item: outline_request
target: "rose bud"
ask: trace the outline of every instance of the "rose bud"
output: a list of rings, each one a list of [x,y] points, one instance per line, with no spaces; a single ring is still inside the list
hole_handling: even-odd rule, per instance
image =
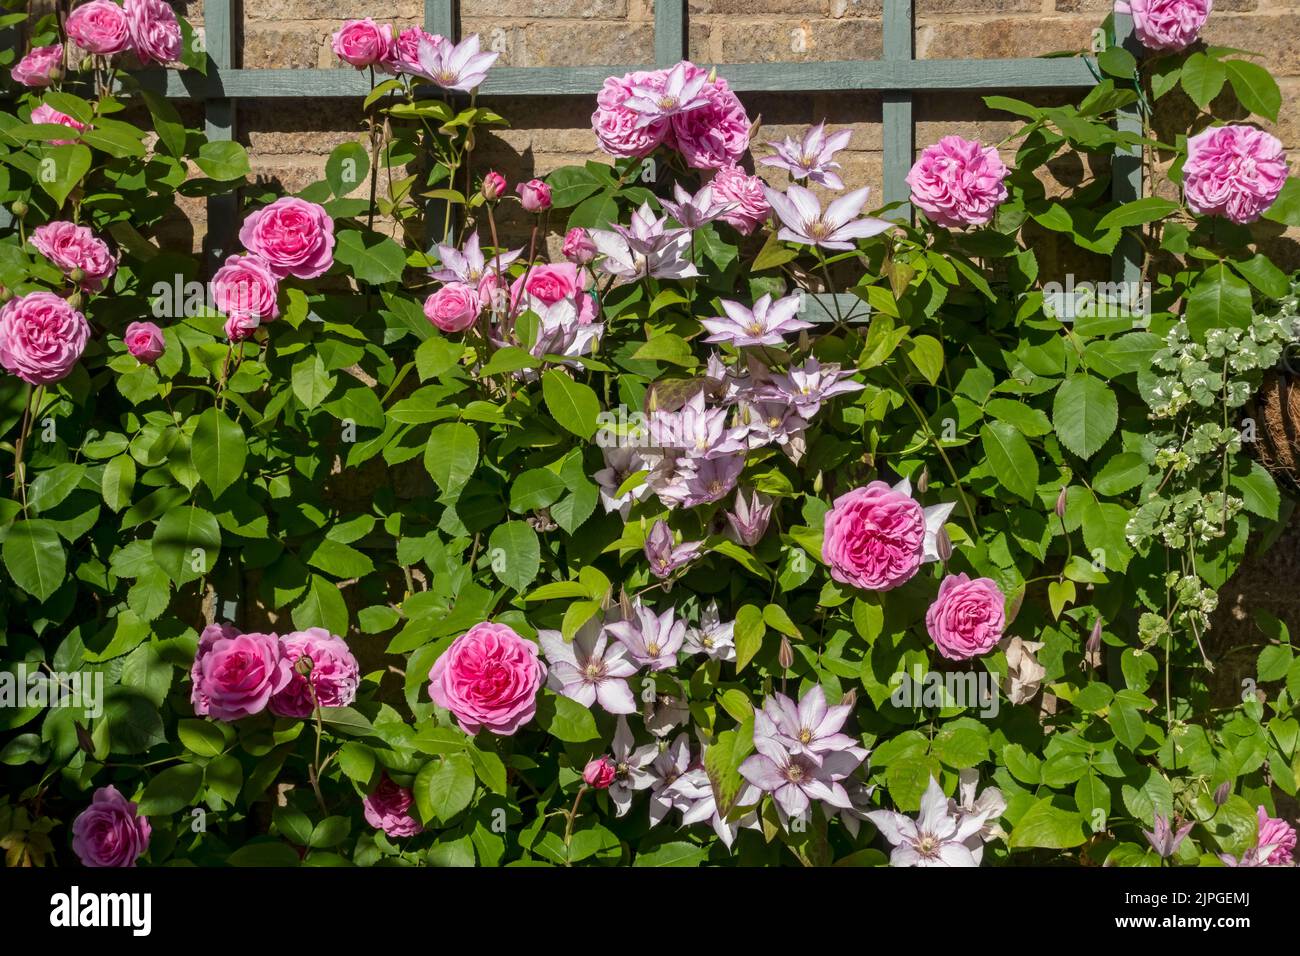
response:
[[[529,213],[541,213],[551,208],[552,200],[550,186],[538,179],[534,179],[516,186],[516,191],[520,197],[523,208]]]
[[[483,179],[481,190],[482,194],[486,200],[493,201],[503,195],[507,187],[506,181],[502,175],[495,171],[489,171]]]
[[[614,780],[617,768],[613,761],[604,755],[593,759],[585,767],[583,773],[583,780],[589,786],[596,789],[607,789]]]
[[[562,249],[563,254],[567,259],[575,264],[584,265],[591,262],[597,254],[597,249],[587,230],[580,227],[574,227],[568,231],[564,239]]]

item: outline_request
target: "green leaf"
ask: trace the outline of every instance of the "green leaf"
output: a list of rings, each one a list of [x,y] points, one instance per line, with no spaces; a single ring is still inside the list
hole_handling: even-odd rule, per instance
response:
[[[134,459],[124,454],[111,459],[105,466],[101,485],[103,498],[107,507],[116,512],[130,504],[136,480],[136,467]]]
[[[1093,482],[1094,490],[1100,494],[1114,496],[1130,490],[1141,485],[1148,475],[1149,468],[1139,453],[1126,452],[1111,456],[1095,475]]]
[[[599,738],[599,733],[592,712],[581,704],[569,698],[548,693],[538,712],[541,725],[552,735],[562,741],[573,743],[581,743]]]
[[[347,634],[349,617],[346,603],[337,585],[323,576],[313,574],[306,594],[302,601],[293,608],[291,616],[296,629],[303,630],[313,627],[323,627],[332,634],[342,636]]]
[[[216,406],[207,409],[199,415],[191,445],[192,460],[201,480],[211,491],[215,498],[243,475],[247,454],[245,436],[239,425],[230,419]]]
[[[171,156],[179,158],[184,155],[187,137],[184,123],[176,109],[166,97],[152,90],[142,90],[141,95],[152,117],[154,128],[158,135],[160,142]]]
[[[366,149],[356,141],[342,143],[332,151],[326,162],[326,181],[335,196],[341,198],[351,193],[367,178],[369,171],[369,159]]]
[[[87,469],[84,464],[65,463],[41,472],[31,484],[28,493],[28,499],[31,509],[38,513],[47,512],[63,502],[84,478]]]
[[[540,568],[540,545],[536,531],[526,521],[512,520],[496,526],[490,535],[488,545],[492,570],[502,583],[521,593],[528,587],[537,576]]]
[[[584,166],[564,166],[553,171],[546,178],[547,183],[551,188],[551,196],[554,207],[560,209],[570,208],[600,190],[603,184]]]
[[[762,610],[756,606],[747,604],[740,608],[735,620],[734,637],[737,652],[736,665],[738,674],[751,661],[761,647],[766,628]]]
[[[143,816],[174,816],[191,803],[197,793],[203,778],[203,768],[193,764],[180,764],[162,771],[152,778],[146,786],[138,805],[138,813]]]
[[[196,580],[211,571],[221,548],[221,531],[218,523],[211,513],[190,503],[169,512],[158,521],[152,540],[152,554],[157,565],[178,585]]]
[[[1222,62],[1201,51],[1191,55],[1184,64],[1181,77],[1182,88],[1193,102],[1201,109],[1205,109],[1221,90],[1227,78],[1227,70]]]
[[[1247,328],[1253,316],[1251,291],[1247,283],[1232,272],[1223,264],[1218,264],[1205,271],[1186,296],[1184,310],[1184,318],[1192,337],[1202,342],[1211,328]]]
[[[1001,421],[1008,422],[1028,437],[1040,437],[1052,431],[1051,423],[1046,414],[1040,410],[1022,402],[1004,398],[993,398],[984,407],[986,413]]]
[[[1050,798],[1042,798],[1032,805],[1021,817],[1010,836],[1008,845],[1013,848],[1038,848],[1065,849],[1081,845],[1085,840],[1080,814],[1061,809],[1053,805]]]
[[[1118,401],[1113,391],[1101,380],[1086,374],[1075,374],[1066,380],[1057,391],[1053,404],[1052,420],[1056,433],[1064,446],[1079,457],[1087,459],[1097,452],[1115,430],[1118,420]]]
[[[191,752],[203,757],[217,757],[226,750],[227,740],[218,723],[197,719],[183,719],[178,722],[178,733],[181,743]]]
[[[477,466],[479,458],[478,435],[472,426],[459,422],[437,425],[431,432],[425,449],[424,464],[434,482],[446,496],[457,497]]]
[[[90,169],[93,157],[90,149],[79,143],[44,147],[37,179],[42,189],[52,197],[61,208],[68,196]]]
[[[1253,113],[1266,118],[1273,122],[1277,122],[1282,99],[1279,85],[1268,70],[1252,62],[1241,60],[1229,60],[1224,63],[1228,79],[1239,102]]]
[[[294,363],[291,374],[292,392],[307,409],[313,410],[322,404],[333,390],[335,380],[328,371],[320,354],[310,350]]]
[[[377,285],[400,281],[406,265],[406,255],[403,247],[390,238],[372,232],[367,234],[354,229],[345,231],[338,235],[335,251],[336,260],[349,268],[354,276],[361,282]]]
[[[936,383],[942,371],[944,363],[944,353],[942,344],[936,339],[930,336],[921,335],[910,339],[910,346],[907,350],[907,355],[911,362],[930,384]]]
[[[2,554],[4,562],[15,584],[41,601],[47,600],[62,584],[66,573],[66,556],[58,534],[51,522],[41,519],[16,522],[10,527],[3,543]]]
[[[600,410],[600,403],[594,391],[587,386],[577,382],[559,370],[550,370],[545,373],[542,380],[544,400],[548,409],[556,422],[569,431],[588,441],[595,433]]]
[[[1159,220],[1175,212],[1180,208],[1180,204],[1171,200],[1155,197],[1146,197],[1122,205],[1103,216],[1097,223],[1097,231],[1105,231],[1111,228],[1135,226]]]
[[[708,856],[709,848],[682,841],[664,843],[650,851],[638,853],[632,863],[633,867],[699,867]]]
[[[1029,502],[1033,503],[1039,476],[1038,461],[1024,436],[1013,426],[1003,421],[995,421],[982,426],[980,430],[982,448],[994,475],[1002,486],[1015,495]]]
[[[1230,476],[1230,485],[1241,494],[1243,506],[1247,511],[1269,520],[1277,520],[1281,501],[1280,493],[1274,480],[1269,472],[1257,462],[1250,461],[1249,470],[1246,474],[1234,473]]]
[[[252,171],[245,148],[237,142],[228,141],[211,141],[203,144],[200,148],[199,154],[194,161],[201,171],[211,179],[226,182],[245,178]]]

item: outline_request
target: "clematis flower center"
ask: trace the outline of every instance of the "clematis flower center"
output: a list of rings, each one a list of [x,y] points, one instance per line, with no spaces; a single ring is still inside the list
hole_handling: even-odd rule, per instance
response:
[[[647,652],[649,656],[656,657],[660,655],[660,646],[656,643],[652,642],[652,643],[647,644]]]
[[[805,232],[809,237],[816,239],[823,239],[829,236],[830,230],[827,224],[821,219],[816,219],[806,225]]]
[[[811,742],[813,736],[812,731],[808,728],[801,728],[799,735],[799,739],[801,743],[806,745]]]

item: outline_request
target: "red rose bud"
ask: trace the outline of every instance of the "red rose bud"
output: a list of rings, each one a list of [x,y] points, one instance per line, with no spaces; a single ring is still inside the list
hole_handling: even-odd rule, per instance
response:
[[[481,190],[482,194],[486,200],[493,201],[499,198],[506,191],[507,185],[506,181],[502,175],[495,171],[489,171],[483,178]]]
[[[596,789],[607,789],[615,779],[617,768],[613,761],[604,755],[593,759],[585,767],[583,773],[583,780],[589,786]]]

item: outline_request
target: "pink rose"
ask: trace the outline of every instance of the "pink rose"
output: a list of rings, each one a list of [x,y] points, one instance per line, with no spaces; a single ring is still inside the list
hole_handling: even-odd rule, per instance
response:
[[[464,283],[452,282],[444,285],[425,300],[424,309],[426,317],[441,330],[448,333],[461,332],[473,325],[481,310],[481,301],[477,291]]]
[[[89,806],[79,814],[72,824],[72,850],[85,867],[129,868],[135,866],[137,859],[147,851],[151,835],[151,826],[147,818],[138,816],[136,804],[125,799],[114,786],[110,785],[96,790]]]
[[[563,241],[562,252],[565,257],[576,264],[588,264],[595,258],[597,251],[595,244],[587,230],[580,227],[574,227],[567,232]]]
[[[607,789],[614,780],[616,775],[616,766],[612,760],[605,756],[601,756],[590,761],[585,767],[583,773],[584,782],[589,786],[595,789]]]
[[[129,352],[142,363],[152,365],[162,356],[165,350],[165,340],[161,329],[152,322],[134,322],[127,326],[123,338]]]
[[[283,653],[280,641],[275,635],[255,633],[242,634],[230,625],[211,625],[202,632],[191,672],[193,683],[191,698],[196,714],[230,722],[258,713],[266,708],[271,698],[285,688],[293,677],[292,663]]]
[[[1281,142],[1269,133],[1244,125],[1229,125],[1205,129],[1188,140],[1188,156],[1183,168],[1184,193],[1189,208],[1198,214],[1222,216],[1239,225],[1254,222],[1278,197],[1287,179],[1288,166]]]
[[[1005,627],[1005,597],[994,581],[987,578],[971,579],[964,573],[946,575],[941,582],[937,598],[926,612],[926,626],[941,655],[951,660],[965,660],[986,653],[998,643]]]
[[[32,385],[45,385],[61,380],[68,375],[84,351],[91,330],[82,313],[74,309],[62,298],[50,292],[35,292],[24,296],[13,298],[0,309],[0,365]]]
[[[294,197],[284,197],[248,215],[240,231],[239,239],[249,251],[261,257],[274,275],[280,278],[292,276],[302,279],[316,279],[332,266],[335,241],[333,222],[322,206]]]
[[[102,55],[112,55],[129,49],[132,41],[127,15],[123,8],[111,0],[92,0],[73,9],[66,21],[65,28],[69,37],[81,48],[93,54]]]
[[[85,291],[98,292],[117,269],[117,260],[105,242],[95,236],[89,228],[64,221],[56,221],[34,228],[29,241],[46,258],[67,274],[79,269],[82,273],[81,286]]]
[[[125,0],[124,7],[133,48],[143,64],[149,64],[152,60],[164,65],[179,62],[181,57],[182,36],[180,27],[174,11],[170,5],[162,0]]]
[[[507,185],[505,178],[498,171],[490,171],[484,175],[481,190],[484,198],[490,201],[498,199],[506,191]]]
[[[53,82],[54,75],[62,66],[63,49],[62,44],[55,44],[31,49],[11,71],[11,77],[17,83],[30,87],[44,87]]]
[[[1134,22],[1134,32],[1142,44],[1151,50],[1168,51],[1181,50],[1195,42],[1211,11],[1213,0],[1129,0],[1128,6]]]
[[[852,490],[837,498],[824,520],[823,558],[829,566],[832,579],[866,590],[889,590],[904,583],[914,575],[922,563],[926,529],[924,510],[911,496],[891,487],[883,481],[874,481],[866,486]]]
[[[718,218],[731,225],[744,235],[748,235],[771,215],[771,207],[765,196],[764,183],[758,176],[752,176],[733,163],[719,169],[711,183],[713,200],[719,205],[735,204]]]
[[[267,263],[257,256],[236,254],[228,257],[210,281],[210,289],[215,306],[229,318],[240,320],[241,325],[255,328],[265,321],[272,321],[280,315],[277,301],[279,280]]]
[[[602,149],[611,156],[622,158],[647,156],[664,140],[671,130],[670,120],[660,119],[643,126],[641,122],[642,116],[625,106],[634,85],[663,86],[664,71],[631,73],[619,78],[607,77],[597,98],[597,108],[592,117],[592,126]]]
[[[380,25],[367,16],[365,19],[348,21],[333,35],[332,49],[339,58],[359,69],[376,65],[384,65],[393,58],[395,41],[392,26],[388,24]],[[418,49],[418,36],[415,41]]]
[[[430,696],[437,705],[450,711],[467,734],[473,735],[484,729],[500,735],[511,735],[535,716],[537,693],[546,675],[546,666],[539,660],[537,645],[521,637],[506,625],[485,622],[476,625],[453,642],[434,664],[430,672]]]
[[[61,125],[82,132],[90,127],[65,114],[52,108],[44,103],[42,103],[33,109],[30,115],[29,122],[34,125]],[[74,139],[50,140],[52,145],[66,145],[73,144],[78,141]]]
[[[269,701],[271,711],[280,716],[305,718],[314,714],[313,696],[322,707],[344,707],[354,702],[359,681],[359,667],[345,640],[318,627],[291,633],[280,638],[282,653],[291,666],[291,681]],[[299,671],[304,657],[311,662],[309,674],[305,676]]]
[[[261,320],[255,316],[235,316],[228,318],[224,325],[224,331],[230,343],[238,343],[250,339],[261,326]]]
[[[1257,810],[1258,832],[1257,847],[1274,846],[1266,860],[1266,865],[1275,866],[1289,865],[1293,860],[1293,854],[1297,844],[1297,831],[1280,818],[1271,818],[1263,806],[1259,806]]]
[[[532,213],[539,213],[550,209],[552,201],[550,187],[540,179],[533,179],[525,183],[518,184],[516,190],[525,211]]]
[[[565,299],[574,297],[579,289],[579,280],[576,266],[572,263],[567,263],[538,265],[531,267],[528,272],[516,279],[512,286],[512,305],[517,305],[520,293],[525,290],[528,295],[547,305],[552,305]]]
[[[396,783],[385,773],[375,791],[363,799],[363,812],[368,823],[391,837],[408,837],[421,833],[424,826],[409,812],[414,800],[411,790]]]
[[[390,71],[396,73],[419,73],[421,68],[419,61],[419,47],[422,40],[429,42],[436,51],[446,42],[445,38],[439,35],[429,33],[416,25],[402,30],[390,47],[384,66]]]
[[[749,148],[751,120],[737,97],[729,88],[725,79],[717,78],[711,83],[706,83],[703,92],[709,101],[707,106],[674,115],[671,120],[671,142],[691,166],[698,169],[718,169],[738,162]],[[702,68],[695,67],[696,71],[703,72]]]
[[[933,222],[943,227],[981,226],[992,221],[998,205],[1008,196],[1004,180],[1009,172],[994,147],[984,147],[978,142],[951,135],[925,148],[905,179],[911,187],[911,201]]]

